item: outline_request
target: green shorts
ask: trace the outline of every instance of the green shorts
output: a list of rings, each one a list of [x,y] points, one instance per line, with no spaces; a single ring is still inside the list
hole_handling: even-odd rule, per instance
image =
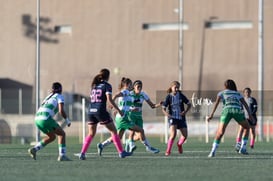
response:
[[[45,134],[46,134],[54,130],[59,127],[60,127],[59,124],[52,118],[50,117],[46,120],[35,120],[35,123],[39,130],[43,132]]]
[[[138,126],[141,128],[143,128],[143,124],[142,113],[140,112],[129,112],[129,120],[133,122]]]
[[[122,130],[126,130],[133,127],[135,124],[134,122],[130,121],[128,115],[126,114],[125,113],[124,117],[116,116],[115,119],[116,127],[118,131]]]
[[[228,124],[232,118],[235,119],[236,122],[241,122],[247,119],[245,119],[244,111],[240,109],[236,108],[225,108],[227,109],[223,109],[220,119],[221,122],[225,124]]]

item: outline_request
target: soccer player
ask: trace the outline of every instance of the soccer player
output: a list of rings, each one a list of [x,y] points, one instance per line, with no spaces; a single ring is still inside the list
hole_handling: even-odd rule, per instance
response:
[[[245,111],[245,116],[248,122],[249,122],[250,128],[250,133],[251,137],[250,142],[250,148],[254,148],[254,146],[256,135],[255,128],[257,124],[257,118],[256,113],[258,108],[257,106],[257,102],[255,98],[251,96],[251,92],[252,92],[250,88],[248,87],[243,90],[244,96],[244,98],[249,107],[252,117],[253,115],[254,121],[254,122],[251,121],[248,114],[246,110]],[[238,132],[237,138],[236,139],[236,143],[235,150],[238,151],[239,151],[241,145],[241,141],[243,132],[243,129],[240,125]]]
[[[242,95],[237,91],[237,87],[234,81],[230,79],[229,79],[225,81],[224,85],[225,89],[217,94],[217,96],[215,104],[211,113],[208,117],[208,121],[212,119],[217,108],[217,107],[222,99],[223,103],[223,109],[221,114],[220,121],[212,147],[211,151],[208,157],[214,157],[222,137],[224,135],[226,128],[228,124],[232,118],[244,129],[243,134],[243,138],[239,153],[244,154],[248,154],[246,149],[246,145],[248,140],[249,132],[249,126],[248,122],[245,118],[244,111],[242,108],[242,104],[244,106],[249,115],[251,120],[253,120],[253,118],[250,112],[249,108]]]
[[[81,152],[79,156],[79,160],[86,160],[86,153],[89,146],[96,134],[97,126],[98,123],[105,126],[111,133],[112,139],[119,154],[119,158],[123,158],[132,154],[124,151],[119,137],[116,128],[110,115],[107,111],[107,105],[106,107],[107,102],[115,109],[116,109],[121,116],[123,116],[123,113],[118,107],[115,103],[112,98],[112,86],[108,82],[110,75],[110,71],[107,69],[102,69],[99,74],[95,76],[92,82],[91,86],[90,99],[91,97],[88,116],[89,117],[88,126],[88,133],[82,146]]]
[[[151,101],[149,97],[146,93],[142,91],[142,85],[143,87],[142,81],[138,80],[136,80],[133,84],[133,89],[130,93],[130,97],[132,98],[132,104],[128,115],[130,120],[134,122],[135,124],[141,128],[143,128],[143,124],[142,109],[143,103],[145,100],[152,109],[157,108],[162,105],[160,104],[162,103],[155,104]],[[135,135],[135,131],[130,131],[128,140],[126,142],[125,150],[127,151],[131,151],[135,149],[135,145],[134,142],[140,139],[140,135]],[[150,152],[155,154],[160,152],[160,150],[155,148],[151,146],[147,139],[145,140],[147,141],[142,142],[146,148],[146,151]]]
[[[60,161],[67,161],[71,160],[66,156],[66,143],[65,136],[66,136],[64,131],[60,125],[52,118],[59,112],[61,115],[65,120],[64,123],[68,126],[72,125],[64,110],[64,99],[62,95],[62,85],[58,82],[56,82],[52,84],[52,89],[51,93],[47,96],[38,110],[35,117],[35,123],[39,130],[46,134],[47,136],[38,143],[32,148],[28,150],[29,153],[31,157],[35,160],[36,160],[36,152],[40,150],[46,146],[48,144],[54,141],[57,135],[58,139],[59,155],[57,160]]]
[[[132,83],[131,79],[123,77],[119,86],[119,90],[120,90],[113,98],[114,101],[117,97],[118,98],[118,102],[117,104],[119,108],[123,113],[123,116],[117,113],[115,117],[116,126],[118,131],[119,137],[121,140],[123,136],[125,131],[128,130],[128,129],[139,133],[140,135],[141,142],[145,145],[149,145],[149,143],[146,138],[143,128],[140,127],[136,125],[133,121],[129,120],[128,116],[130,109],[132,105],[132,98],[129,96],[131,87],[132,87]],[[112,143],[112,139],[111,137],[101,143],[97,144],[98,153],[101,157],[102,150],[107,146]],[[134,146],[127,152],[133,152],[136,148],[136,146]]]
[[[170,132],[170,136],[168,141],[167,148],[165,154],[168,157],[171,153],[172,146],[176,137],[177,133],[177,129],[181,131],[181,136],[178,142],[177,143],[178,151],[181,155],[183,152],[182,144],[186,141],[188,134],[186,119],[186,113],[190,110],[191,106],[191,104],[187,97],[180,91],[180,83],[177,81],[173,81],[167,91],[168,95],[166,97],[162,107],[162,112],[163,110],[164,115],[168,117],[169,126]],[[186,109],[184,108],[184,104],[187,105]]]

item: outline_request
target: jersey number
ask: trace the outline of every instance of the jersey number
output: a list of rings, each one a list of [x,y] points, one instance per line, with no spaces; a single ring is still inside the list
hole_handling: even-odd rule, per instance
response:
[[[102,90],[98,89],[93,89],[90,96],[91,97],[91,101],[92,103],[97,102],[102,102],[102,98],[101,100],[102,94]]]

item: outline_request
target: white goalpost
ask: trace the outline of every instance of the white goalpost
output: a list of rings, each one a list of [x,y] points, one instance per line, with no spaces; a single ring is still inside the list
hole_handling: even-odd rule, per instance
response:
[[[86,121],[85,123],[86,116],[85,118],[85,98],[82,98],[82,143],[84,143],[85,135],[86,130],[85,129],[86,126],[85,125]]]

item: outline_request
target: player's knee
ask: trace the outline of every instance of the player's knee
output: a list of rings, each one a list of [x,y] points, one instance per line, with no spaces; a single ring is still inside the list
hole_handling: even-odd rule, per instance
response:
[[[49,136],[49,141],[51,142],[55,140],[56,139],[56,135],[54,134],[53,134]]]

